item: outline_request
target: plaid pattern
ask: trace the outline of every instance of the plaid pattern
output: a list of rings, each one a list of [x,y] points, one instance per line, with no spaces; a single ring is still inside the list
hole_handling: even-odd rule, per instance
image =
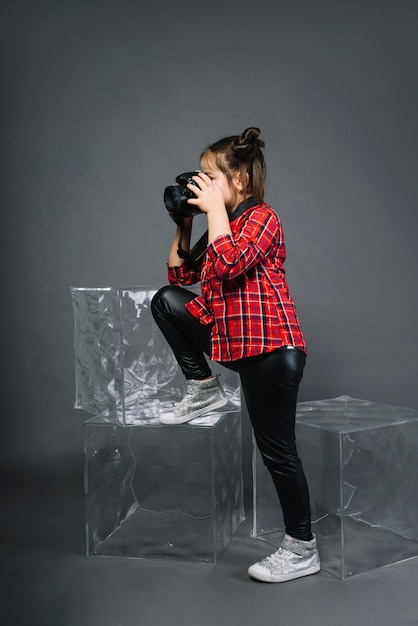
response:
[[[232,235],[222,235],[209,245],[199,267],[192,268],[185,263],[182,267],[168,267],[168,278],[170,283],[176,285],[190,285],[200,280],[202,294],[186,305],[187,310],[203,324],[212,324],[211,358],[216,361],[232,361],[269,352],[285,345],[291,345],[306,352],[306,345],[296,312],[294,302],[289,293],[285,275],[284,264],[286,255],[283,228],[277,215],[268,204],[263,203],[250,208],[231,223]]]

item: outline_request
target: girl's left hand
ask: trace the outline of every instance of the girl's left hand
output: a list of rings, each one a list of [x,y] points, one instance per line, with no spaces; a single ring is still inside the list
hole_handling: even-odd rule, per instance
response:
[[[187,187],[196,197],[187,200],[188,204],[197,206],[202,212],[207,214],[213,211],[226,211],[225,203],[222,192],[210,178],[205,173],[201,172],[192,178],[196,185],[189,183]]]

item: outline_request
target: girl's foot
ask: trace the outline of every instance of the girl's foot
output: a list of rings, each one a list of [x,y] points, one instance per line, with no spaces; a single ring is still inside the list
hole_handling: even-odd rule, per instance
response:
[[[223,406],[228,402],[224,391],[217,377],[213,377],[205,380],[187,380],[187,393],[181,402],[174,407],[174,411],[169,413],[163,413],[160,417],[160,422],[164,424],[181,424],[189,421],[205,413],[219,408]]]
[[[316,573],[320,571],[320,561],[318,551],[316,547],[316,540],[315,535],[311,541],[305,541],[293,538],[286,534],[280,547],[276,552],[250,567],[248,571],[249,575],[253,578],[265,582],[283,582]]]

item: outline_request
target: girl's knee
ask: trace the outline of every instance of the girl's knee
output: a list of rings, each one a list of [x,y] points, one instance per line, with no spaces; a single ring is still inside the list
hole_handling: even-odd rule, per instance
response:
[[[184,312],[184,308],[187,301],[188,300],[186,291],[181,287],[173,285],[166,285],[159,289],[154,295],[151,301],[151,311],[155,320],[176,318]]]
[[[151,310],[154,312],[159,305],[163,305],[169,301],[169,296],[172,291],[174,287],[170,285],[167,285],[162,287],[156,292],[152,298],[151,303]]]

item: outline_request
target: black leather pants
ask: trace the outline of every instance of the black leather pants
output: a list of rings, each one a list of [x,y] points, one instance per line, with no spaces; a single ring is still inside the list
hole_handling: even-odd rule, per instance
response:
[[[239,373],[243,392],[257,444],[263,460],[271,475],[282,507],[287,535],[306,541],[312,539],[309,494],[307,483],[301,462],[298,456],[295,440],[295,413],[299,384],[302,378],[306,356],[301,350],[281,348],[269,353],[232,362],[223,362],[224,366]],[[169,343],[186,378],[202,379],[210,375],[211,371],[205,356],[210,350],[210,327],[201,325],[185,308],[186,303],[197,295],[180,287],[168,286],[159,290],[155,295],[151,305],[154,319]]]

